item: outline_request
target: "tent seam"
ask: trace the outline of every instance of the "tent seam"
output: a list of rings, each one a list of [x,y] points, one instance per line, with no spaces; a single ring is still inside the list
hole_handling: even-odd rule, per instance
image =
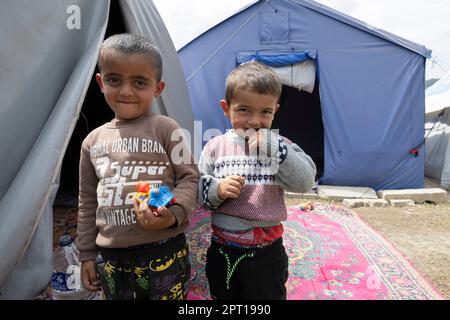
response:
[[[262,9],[266,7],[271,0],[266,0],[264,4],[251,16],[240,26],[239,26],[237,30],[231,34],[229,38],[224,41],[203,63],[193,71],[191,75],[189,77],[188,76],[186,81],[188,82],[213,58],[228,42],[248,24]]]

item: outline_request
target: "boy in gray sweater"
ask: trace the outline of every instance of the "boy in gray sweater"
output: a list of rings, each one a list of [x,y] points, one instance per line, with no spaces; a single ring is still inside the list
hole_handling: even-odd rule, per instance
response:
[[[207,252],[206,272],[212,297],[216,299],[286,299],[286,290],[285,286],[288,276],[288,258],[282,242],[283,226],[281,222],[287,219],[287,213],[284,201],[284,190],[296,192],[306,192],[313,187],[316,170],[314,162],[295,144],[270,129],[275,113],[279,107],[278,102],[281,92],[281,82],[276,73],[266,66],[256,62],[249,62],[238,67],[229,74],[226,84],[226,98],[220,102],[225,115],[230,118],[233,129],[224,134],[211,139],[203,149],[199,164],[201,178],[203,202],[212,209],[212,233],[211,245]]]

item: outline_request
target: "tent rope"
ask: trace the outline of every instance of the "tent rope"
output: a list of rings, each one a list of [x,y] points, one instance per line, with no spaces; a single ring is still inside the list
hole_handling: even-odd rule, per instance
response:
[[[444,114],[445,113],[445,109],[443,109],[438,115],[433,125],[429,131],[424,139],[414,148],[409,151],[409,153],[415,155],[417,158],[418,152],[418,150],[424,145],[426,140],[430,134],[433,130],[436,124],[441,118]]]
[[[90,132],[89,127],[88,119],[86,117],[80,109],[80,115],[84,118],[86,127],[86,132],[88,133]]]
[[[431,67],[437,66],[443,71],[446,73],[450,72],[449,71],[445,69],[442,65],[441,66],[439,62],[438,64],[437,57],[433,57],[432,59],[431,57],[431,65],[432,63]]]

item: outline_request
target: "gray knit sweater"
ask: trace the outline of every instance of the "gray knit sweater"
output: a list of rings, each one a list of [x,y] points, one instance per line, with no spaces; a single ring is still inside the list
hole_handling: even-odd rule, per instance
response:
[[[288,217],[284,201],[284,190],[295,192],[306,192],[313,187],[316,168],[314,163],[309,156],[305,154],[301,148],[284,137],[271,133],[269,147],[270,151],[263,155],[255,154],[249,154],[245,139],[237,134],[234,130],[230,130],[224,135],[218,136],[210,140],[204,148],[200,159],[199,166],[201,177],[201,190],[204,204],[213,209],[212,224],[227,230],[246,230],[256,227],[264,227],[277,225]],[[228,199],[224,201],[219,198],[217,193],[218,187],[222,179],[230,175],[239,175],[245,177],[245,184],[239,197],[235,199]]]

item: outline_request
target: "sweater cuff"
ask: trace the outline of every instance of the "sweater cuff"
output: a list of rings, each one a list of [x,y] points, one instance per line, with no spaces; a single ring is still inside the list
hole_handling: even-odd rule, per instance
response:
[[[186,219],[186,213],[183,207],[180,205],[176,203],[174,203],[168,208],[175,217],[176,219],[176,223],[168,228],[174,229],[178,227],[182,224],[183,224]]]
[[[208,177],[203,179],[203,200],[204,204],[205,204],[212,209],[216,209],[225,201],[218,197],[218,192],[217,192],[219,184],[221,180],[218,180],[211,177]]]
[[[267,144],[261,148],[262,152],[258,155],[259,159],[265,163],[265,164],[269,164],[274,165],[283,163],[287,156],[288,152],[288,148],[286,143],[282,137],[270,131],[267,131],[267,135],[265,139]]]
[[[288,150],[286,142],[280,137],[279,138],[279,147],[278,152],[279,164],[282,164],[285,160],[288,154]]]
[[[80,251],[79,254],[79,261],[81,262],[91,260],[95,260],[97,255],[97,250],[90,250],[88,251]]]

